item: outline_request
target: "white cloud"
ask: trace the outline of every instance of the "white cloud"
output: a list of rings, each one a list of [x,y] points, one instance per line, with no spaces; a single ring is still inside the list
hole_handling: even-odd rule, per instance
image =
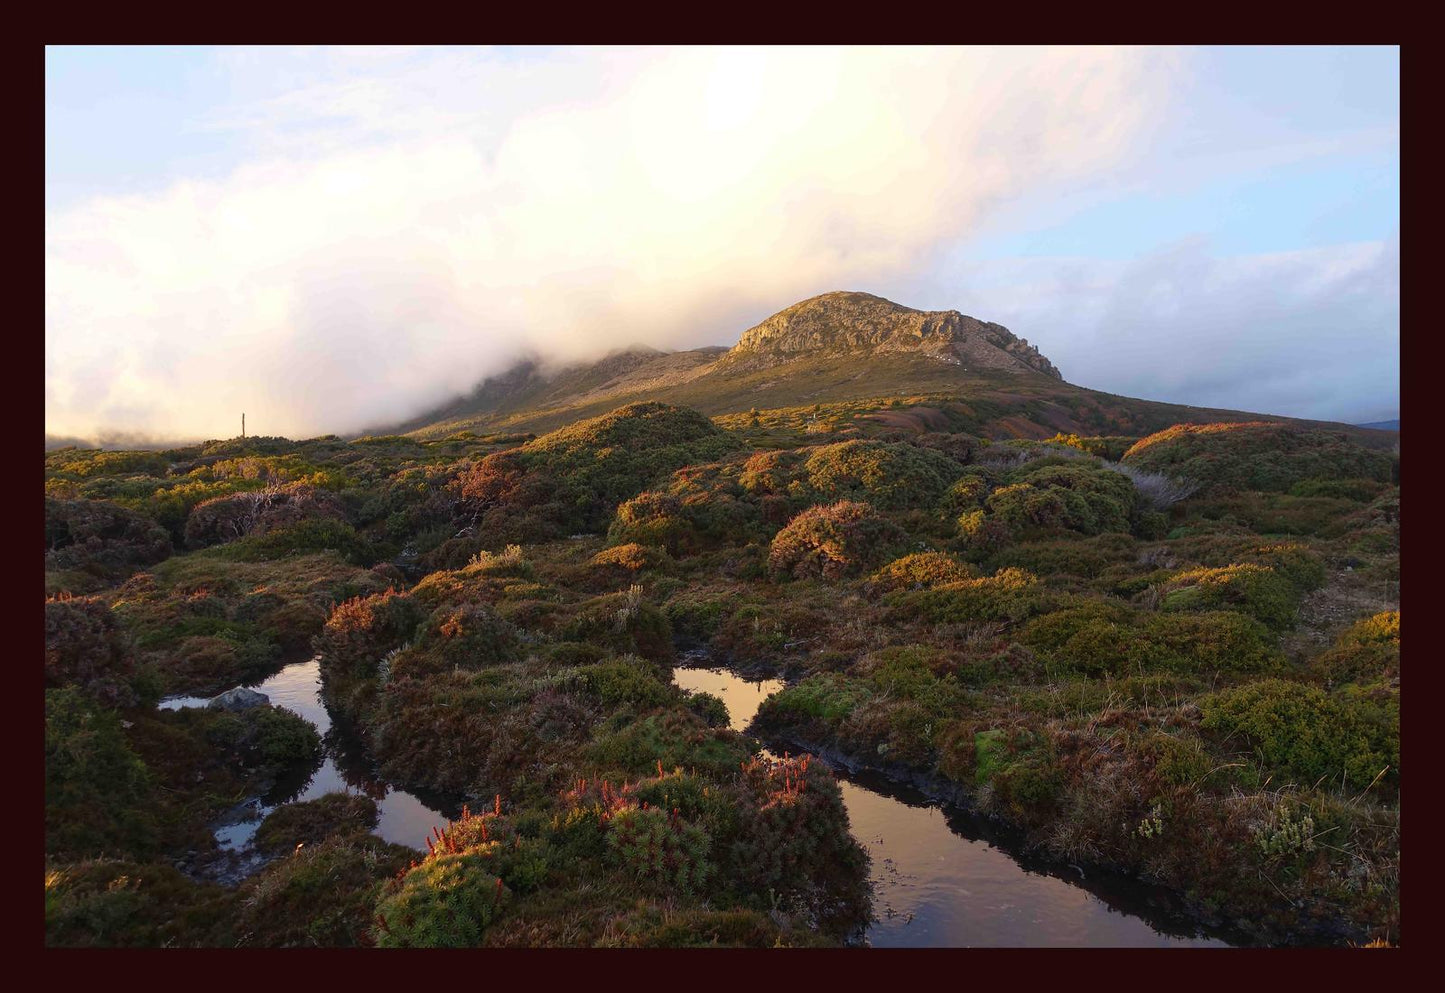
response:
[[[1397,416],[1399,401],[1399,256],[1397,236],[1386,241],[1255,256],[1216,258],[1203,239],[1189,239],[1128,262],[1047,258],[963,264],[952,272],[948,290],[956,308],[1003,324],[1032,341],[1059,366],[1069,381],[1122,395],[1326,420],[1369,421]],[[917,287],[917,293],[937,296],[941,290]]]
[[[101,430],[230,435],[243,408],[253,431],[294,435],[349,430],[406,416],[502,367],[526,348],[579,358],[635,341],[681,346],[732,341],[748,320],[814,292],[882,285],[967,232],[996,204],[1036,188],[1108,170],[1133,154],[1162,109],[1179,56],[1139,50],[807,49],[506,53],[230,53],[238,79],[281,73],[289,92],[216,113],[204,127],[237,130],[254,143],[254,159],[221,181],[180,183],[157,195],[95,200],[47,217],[47,431],[85,436]]]

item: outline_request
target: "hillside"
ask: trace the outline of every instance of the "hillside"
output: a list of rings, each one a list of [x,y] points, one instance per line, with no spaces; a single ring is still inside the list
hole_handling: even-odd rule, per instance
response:
[[[594,362],[550,370],[532,359],[482,383],[470,393],[404,423],[371,434],[410,434],[422,440],[443,438],[458,432],[546,432],[580,418],[596,416],[629,402],[656,401],[691,407],[716,418],[758,411],[763,420],[800,420],[802,407],[810,418],[836,416],[841,405],[852,418],[904,405],[915,425],[932,420],[987,437],[1043,439],[1058,433],[1142,436],[1183,422],[1293,421],[1282,417],[1121,397],[1065,382],[1059,370],[1034,347],[1002,327],[951,311],[922,312],[864,293],[834,292],[794,304],[742,333],[737,345],[666,353],[637,345]],[[1298,424],[1341,431],[1366,446],[1388,448],[1397,438],[1359,426],[1297,420]],[[911,418],[888,412],[894,427],[907,429]]]

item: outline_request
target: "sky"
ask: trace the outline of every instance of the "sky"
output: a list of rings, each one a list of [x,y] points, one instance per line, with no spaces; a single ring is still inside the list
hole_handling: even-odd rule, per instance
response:
[[[48,47],[46,57],[46,434],[90,439],[232,437],[245,410],[250,433],[301,437],[361,430],[416,415],[531,353],[565,363],[636,343],[670,349],[734,343],[744,330],[796,301],[831,290],[865,290],[918,309],[952,309],[1003,325],[1040,348],[1072,383],[1127,396],[1354,423],[1397,417],[1399,406],[1399,54],[1397,48],[241,48]]]

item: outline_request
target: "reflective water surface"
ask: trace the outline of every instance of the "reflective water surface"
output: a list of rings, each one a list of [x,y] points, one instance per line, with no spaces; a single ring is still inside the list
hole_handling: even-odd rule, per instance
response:
[[[878,775],[836,769],[853,834],[871,855],[875,918],[866,936],[874,947],[1041,946],[1225,946],[1230,942],[1203,934],[1174,911],[1166,892],[1128,880],[1085,877],[1081,869],[1054,866],[1014,854],[986,820],[933,802],[919,792]],[[765,698],[785,685],[781,680],[749,681],[722,669],[677,668],[673,676],[681,688],[715,694],[727,703],[733,729],[745,730]]]
[[[288,666],[252,688],[268,696],[272,704],[289,709],[314,724],[323,737],[324,757],[321,765],[302,780],[279,784],[271,793],[247,809],[237,811],[216,828],[216,837],[223,849],[241,849],[249,843],[264,816],[281,803],[313,799],[330,792],[364,793],[376,801],[381,816],[374,833],[386,840],[424,850],[426,838],[434,827],[461,813],[447,798],[432,796],[425,797],[393,788],[378,778],[361,746],[334,725],[321,696],[319,660],[315,658]],[[161,708],[205,705],[206,698],[180,697],[161,702]]]

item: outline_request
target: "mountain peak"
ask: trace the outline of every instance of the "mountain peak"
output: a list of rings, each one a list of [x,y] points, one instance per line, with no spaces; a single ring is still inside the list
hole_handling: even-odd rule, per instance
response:
[[[848,353],[917,352],[970,369],[998,369],[1021,372],[1034,371],[1062,380],[1061,374],[1037,349],[1002,326],[977,320],[954,311],[920,311],[865,292],[833,291],[798,302],[743,333],[737,345],[721,361],[737,368],[758,368],[816,355]]]

